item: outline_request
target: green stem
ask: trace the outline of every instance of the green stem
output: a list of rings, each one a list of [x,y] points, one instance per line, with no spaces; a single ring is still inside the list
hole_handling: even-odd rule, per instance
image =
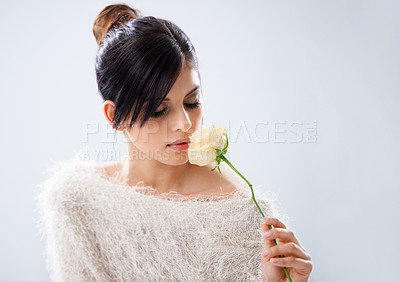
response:
[[[265,216],[262,211],[257,202],[255,198],[254,192],[252,186],[253,186],[230,162],[223,154],[220,155],[221,159],[221,160],[225,161],[237,174],[248,184],[251,190],[252,194],[252,198],[261,214],[263,217],[264,218]],[[284,271],[290,282],[292,282],[291,278],[286,268],[287,267],[283,267]],[[268,225],[269,229],[273,229],[271,225]],[[276,239],[274,239],[274,242],[276,246],[277,244]],[[282,258],[280,257],[282,256],[278,255],[279,258]]]

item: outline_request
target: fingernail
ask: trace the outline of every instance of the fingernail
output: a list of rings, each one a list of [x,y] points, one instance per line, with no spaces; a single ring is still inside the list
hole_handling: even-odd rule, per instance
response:
[[[271,236],[271,232],[269,231],[265,232],[264,235],[265,239],[266,237],[270,237]]]
[[[263,251],[262,254],[264,256],[266,256],[270,254],[270,251],[267,249]]]
[[[265,221],[269,221],[273,218],[271,217],[267,216],[265,217],[264,218]]]
[[[274,263],[278,262],[278,259],[277,258],[273,258],[272,257],[271,262]]]

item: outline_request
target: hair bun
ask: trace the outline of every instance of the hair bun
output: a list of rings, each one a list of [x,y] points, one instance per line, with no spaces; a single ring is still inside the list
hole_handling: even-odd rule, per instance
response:
[[[128,21],[133,18],[137,18],[142,17],[141,12],[137,9],[135,9],[125,4],[113,4],[107,6],[100,11],[94,22],[93,28],[93,32],[97,42],[98,46],[100,46],[104,38],[108,31],[119,26],[124,24]]]

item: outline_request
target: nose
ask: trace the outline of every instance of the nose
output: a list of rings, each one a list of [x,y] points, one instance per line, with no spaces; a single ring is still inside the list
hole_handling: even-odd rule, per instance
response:
[[[187,112],[183,107],[182,109],[178,111],[176,118],[174,120],[173,130],[180,130],[184,132],[186,132],[191,128],[192,124],[189,116]]]

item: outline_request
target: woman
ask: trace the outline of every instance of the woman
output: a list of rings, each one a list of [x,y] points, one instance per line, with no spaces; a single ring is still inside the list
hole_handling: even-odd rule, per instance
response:
[[[41,185],[41,193],[37,196],[40,215],[40,227],[47,240],[46,249],[48,269],[54,281],[215,281],[282,281],[286,276],[282,266],[286,266],[293,281],[308,281],[312,268],[311,257],[300,244],[293,232],[280,221],[270,201],[262,200],[260,191],[255,191],[260,206],[266,214],[275,216],[260,222],[260,214],[250,196],[248,186],[228,167],[221,162],[222,181],[219,174],[211,170],[214,165],[198,166],[188,162],[187,150],[190,136],[201,126],[203,118],[203,105],[200,76],[195,49],[184,32],[172,22],[151,16],[143,17],[139,11],[125,4],[106,6],[96,18],[93,29],[99,48],[96,58],[96,73],[99,92],[104,101],[103,110],[106,120],[117,130],[122,131],[128,141],[128,154],[120,160],[106,164],[79,160],[78,156],[66,162],[61,162],[54,167],[55,174]],[[274,226],[267,238],[268,225]],[[278,262],[271,261],[279,256]]]

